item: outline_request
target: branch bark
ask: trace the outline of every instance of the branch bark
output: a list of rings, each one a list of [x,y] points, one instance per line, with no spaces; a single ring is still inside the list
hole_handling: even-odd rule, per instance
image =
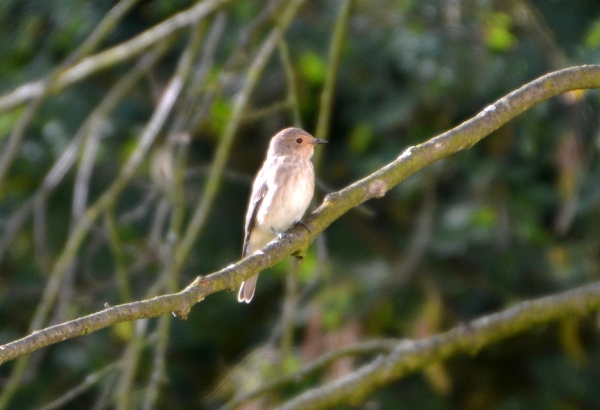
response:
[[[182,318],[186,317],[192,306],[211,294],[223,290],[232,290],[242,281],[275,264],[294,252],[308,246],[316,236],[347,211],[369,199],[383,197],[386,192],[411,175],[442,158],[468,148],[524,111],[541,102],[565,92],[578,89],[600,88],[600,65],[591,65],[569,68],[551,73],[521,87],[486,108],[473,118],[446,132],[422,144],[407,148],[396,160],[361,180],[339,191],[328,195],[321,206],[305,221],[308,229],[297,227],[288,232],[291,240],[273,241],[262,250],[209,276],[199,277],[181,292],[162,296],[147,300],[120,305],[71,321],[34,332],[30,335],[0,347],[0,364],[28,354],[41,348],[70,338],[85,335],[120,322],[158,316],[171,312]]]
[[[422,340],[400,342],[389,355],[381,356],[345,377],[321,387],[309,390],[279,407],[278,410],[309,409],[329,408],[342,403],[358,403],[374,391],[384,385],[403,377],[432,363],[463,353],[474,355],[483,348],[501,340],[525,331],[535,326],[574,315],[580,316],[600,308],[600,281],[573,290],[529,301],[522,302],[501,312],[486,316],[466,324],[462,324],[447,332]]]
[[[305,365],[298,371],[284,375],[264,384],[249,392],[241,395],[220,408],[220,410],[233,410],[248,401],[289,384],[298,383],[303,380],[309,375],[324,368],[338,359],[343,357],[378,354],[389,353],[397,347],[403,340],[397,339],[376,339],[378,340],[364,341],[348,346],[344,346],[326,353],[309,363]]]

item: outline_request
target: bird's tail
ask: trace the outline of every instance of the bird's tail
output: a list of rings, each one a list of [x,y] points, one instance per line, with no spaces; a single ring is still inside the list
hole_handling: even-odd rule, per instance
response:
[[[250,303],[254,295],[258,274],[248,279],[244,282],[242,282],[238,295],[238,302]]]

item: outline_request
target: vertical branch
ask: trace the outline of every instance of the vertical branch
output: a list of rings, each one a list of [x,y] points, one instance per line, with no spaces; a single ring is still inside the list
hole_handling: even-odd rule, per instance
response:
[[[320,108],[318,116],[318,121],[315,133],[315,138],[326,139],[328,133],[336,79],[341,57],[343,43],[346,33],[351,13],[352,0],[344,0],[340,9],[334,30],[333,36],[329,51],[326,77],[320,100]],[[321,151],[316,150],[314,163],[318,166],[321,159]]]
[[[115,260],[115,269],[119,295],[121,303],[126,303],[132,300],[132,293],[127,274],[127,271],[125,261],[125,257],[119,237],[118,231],[113,212],[108,211],[105,212],[104,223],[105,229],[107,233],[109,245]]]
[[[287,103],[292,112],[293,124],[297,127],[302,128],[302,122],[300,112],[298,93],[296,83],[296,77],[292,62],[288,45],[288,44],[283,37],[279,42],[279,48],[281,60],[283,65],[287,83],[288,82]]]
[[[317,127],[315,133],[315,138],[326,139],[329,127],[335,84],[340,61],[343,43],[351,13],[352,0],[345,0],[342,4],[336,22],[329,52],[326,77],[321,96]],[[290,350],[293,340],[294,311],[296,308],[298,299],[297,282],[296,276],[298,269],[290,269],[287,274],[286,285],[286,296],[284,300],[282,323],[282,341],[281,345],[283,354]],[[316,150],[314,157],[315,168],[318,169],[322,158],[322,150]],[[298,102],[294,88],[290,87],[290,93],[297,108]],[[285,61],[290,56],[286,56],[287,49],[282,50],[282,58],[284,66],[288,65]],[[326,241],[319,241],[318,251],[322,251]],[[292,81],[288,80],[292,85],[293,81],[293,72],[287,76],[291,77]],[[326,251],[320,255],[319,260],[323,259],[322,255],[327,255]]]
[[[329,52],[328,69],[324,86],[321,96],[321,102],[315,138],[325,139],[328,129],[336,77],[339,65],[342,47],[348,23],[352,1],[345,0],[339,12]],[[292,348],[294,335],[294,312],[297,306],[298,299],[298,284],[297,280],[298,264],[296,263],[286,271],[286,289],[281,320],[281,334],[280,349],[284,359]],[[301,121],[299,111],[298,97],[295,85],[295,78],[287,45],[284,40],[280,40],[279,47],[281,57],[288,83],[288,101],[291,106],[295,125],[299,125]],[[318,149],[314,156],[315,167],[317,169],[323,154]]]
[[[166,379],[165,373],[166,363],[166,351],[168,346],[170,325],[172,319],[172,315],[165,315],[159,318],[156,331],[157,339],[155,346],[155,352],[152,367],[153,365],[153,369],[144,399],[142,409],[147,410],[154,409],[159,395],[159,390],[161,385]]]
[[[299,264],[297,260],[293,260],[286,271],[285,290],[282,307],[281,326],[281,337],[280,346],[282,361],[282,366],[293,346],[294,332],[294,314],[298,300],[298,283],[297,276],[299,268]],[[286,102],[291,109],[294,126],[302,128],[298,94],[296,84],[296,77],[291,58],[288,44],[283,37],[279,42],[279,50],[288,86]]]
[[[174,269],[174,247],[184,221],[185,211],[184,190],[183,186],[184,174],[187,161],[187,144],[180,143],[176,148],[175,168],[173,178],[173,188],[171,192],[173,203],[171,222],[166,238],[168,248],[165,265],[157,283],[149,291],[157,294],[163,289],[170,293],[177,290],[177,279],[179,270]],[[166,351],[168,346],[170,325],[172,319],[172,315],[164,315],[158,319],[156,334],[157,338],[155,342],[151,377],[145,394],[142,409],[147,410],[153,409],[159,394],[160,385],[165,381]]]
[[[231,78],[238,75],[238,69],[250,53],[250,47],[259,30],[269,22],[274,16],[281,15],[282,7],[290,0],[271,0],[255,20],[240,30],[240,38],[239,45],[236,49],[230,56],[220,71],[218,79],[215,85],[209,88],[211,89],[203,96],[203,100],[196,112],[188,123],[190,124],[190,129],[192,132],[209,113],[216,96],[221,94],[224,88],[231,83]],[[207,53],[209,53],[209,47],[207,47]],[[223,25],[225,19],[223,18]]]
[[[206,42],[203,54],[190,82],[182,111],[175,122],[173,128],[170,133],[166,149],[169,155],[174,156],[171,180],[171,188],[168,193],[172,203],[172,208],[170,225],[166,235],[167,251],[165,262],[159,280],[161,287],[155,286],[157,291],[163,288],[168,292],[176,292],[179,269],[174,264],[175,247],[180,237],[185,216],[185,195],[184,188],[185,170],[187,166],[189,134],[184,128],[207,72],[212,64],[217,42],[221,36],[224,25],[224,15],[218,14],[213,23]],[[151,377],[147,387],[142,408],[146,410],[150,410],[154,408],[160,392],[160,387],[165,380],[166,354],[169,342],[169,333],[172,316],[166,315],[159,318],[156,333]],[[203,28],[196,26],[189,45],[189,50],[199,50],[202,40]]]
[[[71,232],[83,214],[87,205],[90,181],[96,159],[99,149],[99,142],[105,127],[105,119],[98,119],[90,124],[89,131],[84,145],[79,168],[76,176],[72,204],[70,227]],[[59,320],[64,320],[65,314],[68,310],[73,294],[73,290],[74,278],[77,267],[77,262],[73,260],[64,275],[58,306],[57,313]],[[45,236],[42,243],[46,243]]]
[[[280,346],[282,362],[282,369],[286,359],[292,350],[294,338],[295,312],[298,300],[298,279],[297,277],[301,260],[295,258],[291,258],[289,264],[289,266],[286,272],[285,289],[285,296],[283,300],[283,309],[281,321],[281,337]],[[280,374],[284,374],[283,370]]]
[[[51,260],[47,246],[47,203],[45,198],[41,197],[33,202],[33,240],[35,252],[35,256],[39,265],[45,276],[47,276],[51,269]]]
[[[137,367],[143,346],[142,342],[145,332],[145,328],[136,332],[127,349],[126,360],[126,365],[120,379],[117,395],[117,408],[125,410],[131,407],[130,399]],[[200,47],[203,30],[199,23],[193,29],[188,43],[180,58],[172,81],[176,79],[178,84],[178,94],[189,78],[194,61]],[[176,163],[179,180],[178,188],[168,193],[179,191],[175,196],[178,200],[176,210],[181,215],[177,218],[172,218],[180,224],[183,219],[183,171],[181,167],[185,167],[185,157],[187,150],[187,146],[179,143],[178,148],[179,154]],[[159,285],[151,288],[152,292],[159,293],[163,288],[162,283],[166,279],[169,291],[174,291],[176,284],[175,275],[169,275],[173,272],[165,269],[158,279]],[[169,321],[162,318],[159,322],[159,330],[165,339],[163,344],[158,343],[163,349],[159,365],[161,374],[164,364],[164,351],[168,342]],[[168,242],[172,236],[168,234],[167,238]],[[146,294],[146,297],[152,297],[152,294]]]
[[[126,349],[122,359],[121,373],[117,383],[117,388],[115,392],[115,397],[116,401],[115,406],[117,410],[130,410],[132,407],[131,402],[133,386],[139,360],[144,343],[144,339],[148,325],[149,319],[141,320],[135,322],[135,331]]]
[[[219,12],[216,16],[208,32],[206,42],[202,48],[201,57],[197,66],[194,70],[194,74],[188,88],[187,97],[183,105],[183,108],[171,134],[178,134],[186,128],[191,132],[195,125],[200,119],[194,117],[194,111],[198,108],[200,96],[206,91],[206,81],[207,76],[214,64],[215,56],[217,50],[217,46],[224,32],[227,20],[225,12]]]
[[[79,168],[76,176],[72,204],[71,226],[75,226],[77,222],[83,214],[87,205],[90,181],[92,173],[99,147],[99,143],[103,130],[104,121],[100,120],[91,124],[89,133],[82,154]]]

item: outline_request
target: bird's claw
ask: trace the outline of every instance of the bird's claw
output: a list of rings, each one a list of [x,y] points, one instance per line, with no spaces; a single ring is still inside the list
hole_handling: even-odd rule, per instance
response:
[[[288,240],[291,245],[291,236],[286,232],[280,232],[275,229],[272,226],[271,228],[272,232],[276,235],[279,240],[286,239]]]

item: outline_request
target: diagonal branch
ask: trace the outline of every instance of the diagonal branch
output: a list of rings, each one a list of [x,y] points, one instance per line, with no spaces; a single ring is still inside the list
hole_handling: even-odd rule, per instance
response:
[[[176,102],[183,87],[185,80],[187,67],[190,65],[188,56],[184,53],[181,58],[175,73],[167,85],[159,103],[141,134],[135,150],[131,154],[113,182],[93,205],[91,205],[72,227],[63,249],[55,262],[49,275],[48,281],[29,327],[30,331],[36,331],[44,326],[57,298],[66,275],[80,246],[96,219],[114,203],[128,182],[134,175],[163,126]],[[4,409],[15,391],[28,365],[28,358],[23,358],[14,367],[6,387],[0,396],[0,409]]]
[[[103,125],[107,117],[142,75],[146,73],[166,50],[168,43],[164,42],[140,58],[139,62],[112,88],[89,116],[72,139],[68,146],[61,154],[47,173],[39,187],[30,199],[21,205],[17,211],[9,218],[0,237],[0,262],[10,247],[15,237],[31,213],[34,203],[42,201],[54,190],[67,174],[79,156],[80,147],[87,136]]]
[[[56,91],[82,80],[101,70],[137,56],[150,47],[177,31],[194,24],[228,2],[230,0],[207,0],[198,3],[188,9],[176,14],[170,18],[136,36],[132,39],[94,55],[83,59],[78,63],[63,70],[52,83],[50,87],[52,92]],[[45,90],[45,79],[21,85],[12,92],[0,96],[0,112],[13,108],[27,101],[32,100],[42,95]],[[88,45],[86,41],[86,51]]]
[[[236,408],[248,401],[289,384],[298,383],[303,380],[309,375],[324,368],[342,357],[378,354],[388,354],[400,344],[408,341],[397,339],[376,339],[378,340],[364,341],[351,345],[338,348],[325,353],[313,361],[305,365],[298,371],[284,375],[264,384],[249,392],[241,395],[220,408],[220,410],[231,410]]]
[[[573,290],[533,300],[522,302],[501,312],[482,317],[467,324],[460,325],[445,333],[439,334],[423,340],[400,342],[389,355],[381,356],[345,377],[323,386],[306,391],[277,409],[281,410],[329,408],[344,403],[358,403],[377,389],[437,361],[444,360],[462,353],[475,354],[481,349],[494,343],[545,323],[576,315],[580,316],[600,308],[600,281]]]
[[[226,268],[204,277],[199,277],[181,292],[114,307],[71,321],[41,330],[23,338],[0,347],[0,364],[69,338],[85,335],[120,322],[158,316],[172,312],[185,319],[193,305],[215,292],[234,289],[240,282],[277,263],[295,251],[308,246],[316,236],[347,211],[371,198],[382,197],[390,189],[414,173],[442,158],[470,147],[519,114],[536,104],[570,90],[590,88],[600,88],[600,65],[589,65],[560,70],[544,76],[507,95],[485,109],[476,116],[453,129],[422,144],[408,148],[396,160],[361,180],[337,192],[328,195],[322,205],[306,220],[307,230],[302,227],[297,227],[289,231],[290,241],[273,241],[262,250]]]
[[[76,63],[87,54],[93,51],[98,44],[110,33],[111,29],[127,12],[135,3],[138,0],[123,0],[111,9],[111,10],[83,43],[72,53],[66,58],[58,68],[54,69],[48,77],[38,83],[39,87],[39,92],[26,107],[23,113],[19,118],[7,142],[3,147],[0,159],[0,185],[1,185],[12,163],[15,159],[18,153],[23,139],[30,125],[43,102],[49,89],[59,78],[61,73],[71,65]]]

